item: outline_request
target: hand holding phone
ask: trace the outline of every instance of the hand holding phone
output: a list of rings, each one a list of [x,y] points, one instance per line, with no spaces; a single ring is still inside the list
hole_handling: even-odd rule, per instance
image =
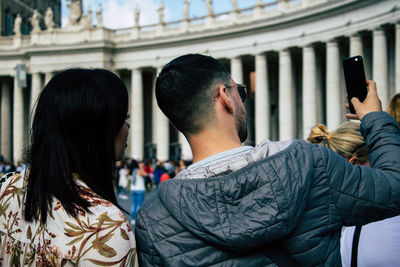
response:
[[[367,81],[368,89],[368,93],[364,101],[360,102],[356,97],[351,100],[352,106],[353,104],[357,114],[353,114],[349,113],[345,116],[350,119],[358,119],[362,120],[365,115],[371,112],[380,111],[382,111],[381,101],[380,100],[377,93],[376,83],[374,81],[368,80]],[[349,108],[349,104],[346,104],[346,107]]]
[[[356,114],[354,107],[351,102],[352,97],[357,97],[361,103],[364,101],[366,97],[368,92],[367,88],[367,84],[364,71],[363,58],[360,56],[355,56],[344,59],[343,64],[344,74],[347,92],[349,106],[351,114]]]

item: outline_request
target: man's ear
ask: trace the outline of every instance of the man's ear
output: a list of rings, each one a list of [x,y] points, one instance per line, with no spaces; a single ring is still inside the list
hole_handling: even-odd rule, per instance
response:
[[[353,165],[359,165],[359,161],[358,158],[353,156],[353,158],[352,156],[349,160],[348,158],[348,162],[352,164]]]
[[[231,95],[230,95],[226,86],[222,85],[221,85],[218,87],[216,99],[220,101],[220,102],[229,113],[231,113],[233,112],[233,108]]]

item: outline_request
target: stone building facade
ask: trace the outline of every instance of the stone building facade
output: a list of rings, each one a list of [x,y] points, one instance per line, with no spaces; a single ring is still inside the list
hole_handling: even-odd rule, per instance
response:
[[[163,16],[163,6],[159,10],[159,23],[152,25],[140,25],[136,22],[134,26],[116,30],[105,29],[101,22],[101,10],[96,12],[99,23],[93,27],[90,16],[82,13],[78,6],[70,6],[70,21],[66,27],[47,30],[32,31],[29,35],[0,36],[1,138],[1,152],[6,158],[21,159],[23,148],[27,145],[31,110],[41,89],[56,72],[71,67],[102,67],[116,72],[126,84],[130,92],[131,130],[128,155],[135,158],[156,157],[163,160],[173,157],[191,158],[190,148],[182,135],[177,133],[156,105],[154,97],[154,81],[162,66],[177,56],[188,53],[200,53],[210,55],[222,61],[236,82],[247,84],[249,88],[249,97],[247,102],[249,138],[246,143],[254,145],[264,138],[279,140],[305,137],[315,123],[326,123],[329,129],[337,128],[345,119],[345,89],[341,63],[347,56],[360,55],[364,57],[366,77],[377,82],[384,109],[391,95],[400,90],[400,0],[278,0],[267,4],[262,1],[247,9],[237,9],[221,14],[210,12],[204,17],[189,18],[184,10],[184,20],[165,23]],[[24,88],[19,82],[16,65],[25,67],[27,75]],[[138,21],[140,10],[134,10],[135,15]]]

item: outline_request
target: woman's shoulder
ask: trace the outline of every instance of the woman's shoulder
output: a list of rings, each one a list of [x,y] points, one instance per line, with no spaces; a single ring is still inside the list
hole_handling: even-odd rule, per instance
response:
[[[87,216],[97,219],[104,215],[118,221],[123,220],[127,222],[126,218],[122,211],[110,201],[105,199],[93,191],[89,188],[85,186],[79,186],[80,196],[90,203],[89,212],[83,212],[85,211],[80,212],[80,215]]]
[[[21,215],[22,202],[24,191],[23,175],[14,172],[12,173],[8,173],[0,178],[0,222],[3,223],[11,217],[11,216],[18,217]],[[4,227],[4,224],[3,227],[0,231],[2,231]]]
[[[44,239],[42,240],[36,240],[31,242],[40,247],[40,243],[46,244],[41,249],[40,254],[50,249],[56,248],[57,252],[57,262],[62,264],[64,260],[75,264],[78,262],[84,266],[109,266],[114,265],[117,261],[122,266],[132,266],[135,260],[136,250],[136,246],[134,234],[126,218],[120,210],[114,205],[103,199],[93,197],[91,201],[93,205],[89,209],[90,212],[80,211],[76,217],[68,216],[63,209],[61,204],[57,201],[53,206],[53,210],[44,228],[39,230]],[[32,229],[32,233],[39,231]]]
[[[76,217],[66,216],[65,212],[58,215],[65,217],[58,219],[54,217],[59,229],[63,229],[64,243],[60,245],[65,247],[63,251],[68,254],[75,252],[70,259],[74,262],[80,262],[95,265],[100,265],[104,266],[117,261],[121,262],[121,266],[126,266],[126,263],[133,261],[136,250],[136,245],[133,231],[125,216],[120,209],[109,201],[104,199],[86,187],[81,187],[81,196],[90,202],[89,212],[81,210]],[[56,203],[53,209],[62,208],[61,203]],[[83,254],[78,252],[87,251]],[[87,250],[90,246],[92,248]]]
[[[0,202],[4,204],[6,204],[2,202],[6,201],[7,202],[11,200],[14,196],[18,196],[23,194],[23,189],[24,185],[23,178],[23,174],[14,172],[11,172],[4,175],[0,178]],[[20,201],[17,202],[20,203]]]
[[[20,173],[14,172],[10,172],[5,174],[0,178],[0,186],[1,186],[6,183],[10,183],[10,182],[14,183],[20,180],[20,179],[23,175]]]

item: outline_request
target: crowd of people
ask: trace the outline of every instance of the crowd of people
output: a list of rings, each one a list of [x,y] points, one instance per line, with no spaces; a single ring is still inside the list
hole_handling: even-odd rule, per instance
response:
[[[10,172],[21,172],[26,166],[22,161],[18,161],[17,165],[6,159],[5,158],[3,155],[0,155],[0,177]]]
[[[138,169],[141,169],[139,164],[143,164],[143,169],[144,171],[143,176],[145,183],[144,191],[152,191],[155,189],[157,189],[160,183],[170,179],[174,178],[177,173],[181,170],[186,169],[191,163],[191,161],[179,160],[180,161],[175,160],[161,161],[155,159],[138,162],[137,160],[126,157],[121,161],[117,162],[115,174],[115,183],[116,191],[122,199],[126,199],[126,192],[129,192],[130,185],[132,184],[132,175],[135,174]]]
[[[102,69],[69,69],[54,76],[42,91],[34,109],[30,145],[25,155],[26,165],[18,169],[1,159],[0,170],[5,174],[0,180],[0,265],[15,266],[31,265],[42,266],[328,266],[396,266],[400,260],[398,253],[400,246],[400,94],[393,96],[386,113],[382,109],[375,82],[367,80],[368,94],[365,100],[351,99],[356,114],[348,113],[346,117],[360,122],[348,121],[330,133],[322,123],[313,127],[307,140],[265,140],[254,147],[241,145],[247,139],[246,110],[246,86],[235,82],[224,65],[212,57],[198,54],[188,54],[174,59],[165,65],[157,78],[155,92],[158,106],[171,122],[187,139],[193,154],[193,162],[177,161],[138,161],[124,157],[130,126],[128,122],[128,91],[123,82],[112,72]],[[128,199],[128,193],[132,199],[130,224],[117,199]],[[152,193],[144,202],[146,192]]]
[[[182,170],[187,168],[191,163],[191,161],[178,160],[159,161],[155,159],[144,161],[139,161],[126,157],[121,161],[117,162],[115,173],[115,191],[119,198],[124,200],[128,199],[128,193],[131,197],[131,208],[130,212],[131,220],[131,224],[135,224],[135,220],[138,209],[140,208],[145,198],[145,194],[158,190],[159,184],[173,178]]]

